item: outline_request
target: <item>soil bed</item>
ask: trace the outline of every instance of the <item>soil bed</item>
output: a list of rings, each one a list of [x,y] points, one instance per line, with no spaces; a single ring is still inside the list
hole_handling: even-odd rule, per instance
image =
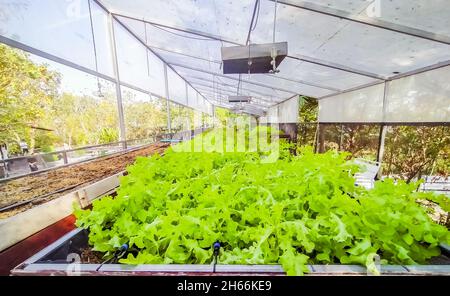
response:
[[[158,142],[147,147],[90,161],[59,168],[33,175],[0,183],[0,208],[16,203],[25,201],[66,188],[71,187],[71,188],[48,196],[35,202],[30,203],[6,211],[0,212],[0,219],[4,219],[24,211],[44,202],[51,200],[104,178],[115,174],[125,170],[127,166],[133,163],[137,156],[147,156],[156,153],[162,153],[170,144]]]

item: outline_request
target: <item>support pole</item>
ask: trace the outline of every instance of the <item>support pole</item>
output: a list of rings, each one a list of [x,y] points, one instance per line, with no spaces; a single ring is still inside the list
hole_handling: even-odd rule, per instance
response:
[[[385,147],[384,148],[386,134],[387,128],[385,124],[381,124],[380,128],[380,132],[378,144],[377,157],[377,163],[378,161],[380,163],[380,167],[378,172],[377,175],[377,179],[380,179],[382,175],[382,168],[381,164],[383,160],[384,153]]]
[[[342,151],[343,142],[343,138],[344,134],[343,135],[344,126],[345,125],[341,124],[340,129],[340,134],[339,145],[338,150],[341,151]]]
[[[323,124],[319,123],[318,122],[317,131],[317,137],[316,152],[319,153],[324,153],[325,151],[325,127]]]
[[[167,113],[167,125],[168,133],[171,134],[171,114],[170,109],[169,94],[168,75],[167,69],[167,65],[165,64],[164,65],[165,86],[166,103]]]
[[[384,122],[386,122],[386,109],[387,105],[386,102],[388,91],[388,83],[386,82],[385,81],[384,85],[383,104],[382,113],[383,122],[380,127],[379,138],[378,144],[377,157],[376,161],[380,163],[380,167],[377,174],[376,179],[381,179],[382,175],[382,163],[385,149],[384,148],[387,127]]]
[[[119,130],[120,140],[122,144],[122,148],[125,149],[127,148],[126,137],[126,131],[125,127],[123,107],[119,71],[117,56],[117,52],[115,36],[114,27],[113,17],[110,12],[108,17],[109,25],[109,35],[113,66],[115,79],[117,104],[119,120]]]

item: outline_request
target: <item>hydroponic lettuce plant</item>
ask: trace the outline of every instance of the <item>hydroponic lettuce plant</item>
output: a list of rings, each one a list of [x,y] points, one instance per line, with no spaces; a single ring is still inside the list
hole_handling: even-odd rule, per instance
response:
[[[355,185],[353,175],[359,168],[347,161],[348,154],[332,152],[317,155],[308,147],[300,149],[295,157],[287,153],[289,146],[283,143],[281,157],[277,162],[261,163],[261,153],[214,153],[198,152],[194,153],[174,152],[170,147],[163,156],[141,157],[136,160],[135,164],[127,168],[128,175],[123,177],[116,197],[107,197],[94,201],[92,210],[76,210],[77,225],[89,229],[89,241],[95,250],[109,254],[125,243],[130,244],[130,253],[119,262],[130,264],[208,264],[212,262],[212,244],[219,240],[223,247],[218,260],[219,264],[281,264],[288,275],[301,275],[308,271],[307,264],[325,264],[336,263],[365,265],[373,270],[373,258],[377,253],[381,258],[382,264],[420,264],[441,253],[437,245],[441,242],[449,243],[449,231],[431,220],[415,199],[431,199],[430,194],[415,192],[415,184],[407,184],[400,181],[396,184],[391,180],[377,181],[373,190],[366,190]]]

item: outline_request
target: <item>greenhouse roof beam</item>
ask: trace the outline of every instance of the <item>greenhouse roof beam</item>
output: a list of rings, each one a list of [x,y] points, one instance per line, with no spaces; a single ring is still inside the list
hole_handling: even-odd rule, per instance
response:
[[[280,79],[288,81],[302,84],[310,86],[324,89],[334,91],[339,91],[341,90],[321,84],[311,82],[297,79],[293,79],[279,76],[272,74],[260,74],[267,77],[271,77],[276,79]],[[178,55],[201,60],[206,61],[212,63],[219,64],[223,63],[221,61],[213,60],[192,55],[180,52],[177,52],[166,48],[149,45],[150,48],[163,51],[170,53],[176,54]],[[300,58],[290,57],[296,59],[301,60]]]
[[[213,90],[211,91],[217,90],[220,95],[220,92],[226,92],[232,95],[236,95],[237,89],[235,91],[233,90],[229,90],[221,88],[213,87],[212,87],[209,85],[197,82],[191,82],[195,85],[206,87],[207,87]],[[271,103],[277,103],[278,101],[269,100],[262,97],[255,97],[255,99]],[[249,90],[251,92],[257,94],[259,93]],[[272,96],[266,95],[264,96],[269,97],[271,97]]]
[[[214,82],[210,80],[204,78],[192,76],[189,78],[200,80],[207,82],[212,82],[222,86],[229,87],[231,87],[237,90],[237,86],[232,86],[234,85],[227,84],[221,81],[222,82]],[[274,97],[266,93],[264,93],[247,88],[242,87],[238,87],[243,90],[244,90],[260,95],[267,97]],[[195,84],[201,85],[202,84],[195,82],[191,82]],[[264,100],[267,101],[269,100]]]
[[[285,89],[277,87],[269,86],[265,84],[259,83],[257,82],[244,80],[237,78],[220,74],[215,72],[209,71],[202,69],[181,64],[177,63],[171,63],[172,66],[176,66],[188,69],[195,71],[202,72],[207,74],[214,75],[219,77],[223,77],[229,79],[237,81],[242,81],[242,82],[251,84],[271,89],[285,92],[293,94],[297,92],[294,91]]]
[[[450,39],[448,36],[440,35],[435,33],[422,30],[374,18],[372,18],[360,15],[355,15],[348,12],[332,8],[306,1],[279,0],[278,3],[321,14],[342,19],[353,22],[356,22],[365,25],[371,26],[390,31],[411,36],[445,44],[450,46]],[[276,0],[269,0],[274,2]]]
[[[222,37],[207,33],[187,28],[182,28],[163,24],[149,21],[138,18],[125,13],[113,10],[113,15],[114,15],[134,20],[146,23],[151,25],[164,27],[165,28],[187,33],[220,41],[240,46],[244,45],[234,41],[226,39]],[[303,55],[299,57],[297,56],[288,55],[287,57],[297,59],[309,63],[327,67],[339,70],[372,78],[379,79],[384,79],[386,78],[377,74],[368,72],[342,65],[334,63]]]

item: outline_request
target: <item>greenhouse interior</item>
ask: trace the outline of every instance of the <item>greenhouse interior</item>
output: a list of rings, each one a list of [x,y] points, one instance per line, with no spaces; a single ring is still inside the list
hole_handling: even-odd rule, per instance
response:
[[[287,275],[291,276],[332,275],[450,275],[450,6],[447,1],[369,0],[127,0],[0,0],[0,275]]]

